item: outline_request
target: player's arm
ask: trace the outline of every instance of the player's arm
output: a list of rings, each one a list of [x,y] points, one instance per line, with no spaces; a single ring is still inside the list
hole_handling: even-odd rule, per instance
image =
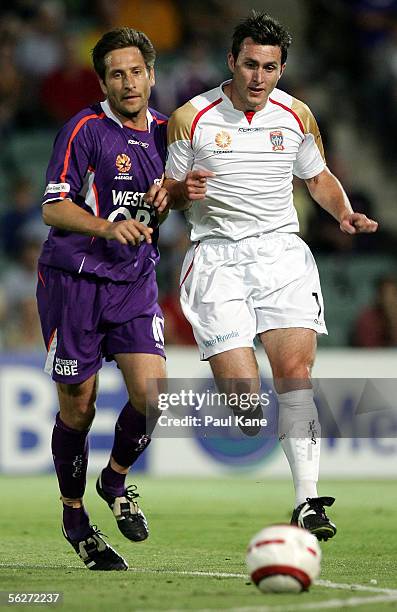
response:
[[[117,222],[111,222],[105,219],[98,217],[92,215],[76,204],[69,199],[58,200],[43,205],[42,210],[43,219],[46,224],[62,230],[79,233],[85,235],[100,237],[109,240],[115,240],[124,245],[129,244],[138,245],[143,240],[151,244],[151,239],[152,229],[133,219],[125,220]]]
[[[194,145],[192,138],[192,126],[198,110],[189,102],[173,113],[168,122],[167,132],[168,154],[166,165],[164,186],[169,195],[169,207],[178,210],[185,210],[189,208],[193,201],[205,199],[207,190],[207,179],[215,175],[211,172],[201,169],[192,170],[196,163]]]
[[[377,230],[378,224],[361,213],[353,212],[349,199],[338,179],[330,171],[326,165],[322,140],[317,123],[308,106],[295,98],[292,107],[299,117],[304,133],[304,137],[298,151],[293,170],[294,174],[305,181],[312,198],[338,221],[343,232],[354,234],[364,232],[369,233]]]
[[[378,227],[378,223],[361,213],[353,211],[347,195],[338,179],[337,179],[326,166],[319,174],[305,181],[312,198],[324,209],[334,217],[340,223],[340,228],[343,232],[351,234],[362,233],[371,233],[376,231]]]
[[[160,182],[152,184],[149,188],[144,197],[145,202],[153,206],[156,210],[157,215],[159,223],[162,223],[168,215],[170,206],[170,198],[168,192],[163,185],[164,183],[164,173]]]
[[[164,186],[169,195],[169,204],[172,209],[181,210],[186,210],[191,206],[193,201],[203,200],[206,196],[207,190],[207,179],[216,176],[213,172],[202,170],[198,170],[194,171],[189,171],[184,180],[181,181],[170,178],[166,178],[164,182]]]

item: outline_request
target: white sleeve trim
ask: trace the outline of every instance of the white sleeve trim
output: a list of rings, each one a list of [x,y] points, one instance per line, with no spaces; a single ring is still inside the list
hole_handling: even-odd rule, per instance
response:
[[[52,198],[46,199],[46,200],[42,202],[42,206],[50,202],[63,201],[67,199],[73,202],[70,197],[54,197],[56,198]]]
[[[305,137],[300,146],[298,152],[293,168],[293,174],[299,178],[304,179],[308,179],[318,175],[327,166],[315,142],[314,136],[310,133],[305,135]]]
[[[187,173],[192,169],[194,160],[194,153],[190,141],[184,140],[180,140],[172,143],[168,148],[168,155],[165,170],[165,177],[181,181],[185,178]]]

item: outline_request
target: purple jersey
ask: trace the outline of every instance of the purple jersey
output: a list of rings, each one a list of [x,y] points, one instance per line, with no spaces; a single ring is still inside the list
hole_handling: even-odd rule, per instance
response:
[[[142,131],[123,126],[105,101],[85,109],[71,119],[58,133],[46,177],[47,185],[43,199],[43,204],[68,198],[93,215],[113,221],[132,218],[154,228],[151,245],[144,242],[140,246],[123,245],[115,240],[108,240],[52,228],[42,250],[39,263],[71,272],[87,274],[116,281],[133,281],[152,270],[159,257],[157,248],[158,228],[157,217],[154,208],[143,201],[143,196],[152,184],[160,181],[163,175],[166,155],[166,117],[149,108],[147,114],[149,130]]]

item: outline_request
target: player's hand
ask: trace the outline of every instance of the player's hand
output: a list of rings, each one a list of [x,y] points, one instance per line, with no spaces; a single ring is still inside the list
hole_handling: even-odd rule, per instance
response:
[[[353,212],[355,213],[348,213],[344,216],[340,222],[340,228],[342,232],[350,234],[365,233],[372,233],[377,231],[378,227],[378,223],[374,220],[370,219],[363,213]]]
[[[108,240],[115,240],[124,245],[131,244],[135,246],[144,241],[151,245],[152,241],[151,234],[153,233],[153,229],[133,219],[128,220],[126,220],[115,222],[110,222],[103,234],[102,237]]]
[[[156,208],[157,213],[160,214],[166,211],[169,205],[169,195],[167,190],[158,184],[153,184],[146,193],[144,197],[144,201]]]
[[[217,176],[213,172],[205,170],[196,170],[194,171],[189,171],[186,176],[183,182],[183,186],[184,194],[185,199],[192,201],[197,200],[201,200],[205,198],[207,190],[207,179]]]

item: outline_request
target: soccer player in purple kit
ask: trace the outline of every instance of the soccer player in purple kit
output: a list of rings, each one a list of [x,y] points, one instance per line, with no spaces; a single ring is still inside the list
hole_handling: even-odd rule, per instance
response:
[[[144,33],[125,27],[105,33],[92,51],[93,62],[106,100],[83,110],[67,122],[57,135],[47,173],[47,186],[43,200],[43,217],[46,224],[52,226],[39,259],[37,299],[43,334],[48,353],[45,369],[56,383],[59,400],[59,408],[52,436],[52,451],[63,504],[63,534],[90,570],[127,570],[127,562],[103,539],[100,530],[92,526],[83,504],[88,457],[88,433],[94,417],[98,374],[103,358],[115,360],[122,373],[129,397],[116,422],[114,441],[110,459],[97,481],[97,492],[109,505],[124,536],[133,541],[145,540],[148,535],[147,522],[137,503],[136,486],[125,487],[126,474],[150,442],[151,427],[147,428],[147,404],[146,379],[165,379],[165,364],[162,314],[157,302],[155,267],[159,256],[157,246],[159,217],[153,205],[167,205],[167,192],[161,187],[166,153],[166,118],[147,106],[154,79],[155,49]]]

